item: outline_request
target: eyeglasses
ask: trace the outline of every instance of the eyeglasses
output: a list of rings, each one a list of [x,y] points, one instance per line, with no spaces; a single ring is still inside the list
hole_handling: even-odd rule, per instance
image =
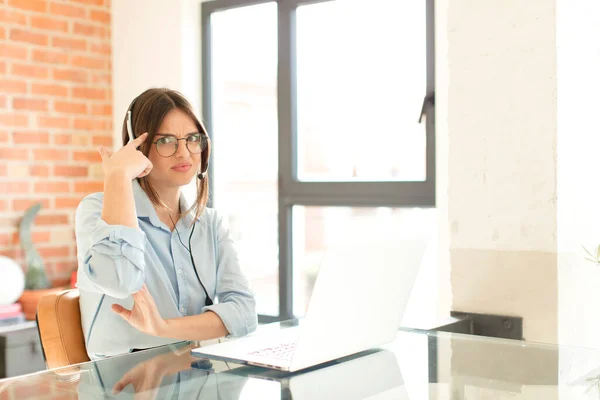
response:
[[[185,140],[188,151],[193,154],[198,154],[205,150],[208,144],[208,136],[203,133],[195,133],[183,138],[178,138],[172,135],[164,136],[152,143],[156,145],[158,154],[163,157],[171,157],[177,152],[180,140]]]

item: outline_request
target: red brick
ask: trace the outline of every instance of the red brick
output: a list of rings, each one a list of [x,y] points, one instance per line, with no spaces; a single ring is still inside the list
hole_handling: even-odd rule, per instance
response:
[[[39,161],[66,161],[68,158],[68,150],[61,150],[49,148],[45,149],[33,149],[33,156],[34,160]]]
[[[26,25],[27,21],[26,19],[26,15],[22,12],[9,9],[0,9],[0,22],[3,24],[11,24]]]
[[[30,193],[30,186],[29,182],[21,181],[16,181],[4,182],[0,181],[0,192],[4,194],[19,193]]]
[[[6,247],[14,245],[19,243],[19,232],[17,231],[11,234],[5,233],[0,233],[0,247]],[[1,400],[4,397],[0,397]]]
[[[85,51],[87,47],[86,41],[83,39],[74,39],[62,37],[53,37],[52,42],[52,46],[68,50],[78,50]]]
[[[72,1],[81,3],[89,5],[95,5],[100,6],[104,5],[104,0],[72,0]]]
[[[34,191],[38,193],[71,193],[70,188],[68,182],[61,181],[59,182],[38,182],[34,183]]]
[[[8,5],[25,10],[31,11],[42,12],[47,12],[47,1],[43,0],[8,0]]]
[[[5,200],[0,199],[0,211],[6,211],[8,208],[8,202]]]
[[[113,142],[113,140],[112,136],[100,135],[94,135],[92,139],[92,144],[96,146],[100,145],[107,146],[112,146]]]
[[[7,160],[29,160],[29,149],[5,148],[0,148],[0,159]]]
[[[31,238],[34,243],[46,243],[50,241],[50,236],[51,236],[49,231],[40,231],[42,232],[33,231],[31,234]],[[13,244],[17,245],[21,243],[20,242],[19,232],[14,232],[12,239]],[[34,202],[29,201],[32,205]],[[27,209],[27,208],[24,209],[20,211],[23,211]]]
[[[111,16],[109,12],[97,10],[91,10],[90,15],[90,20],[100,22],[106,24],[110,24],[111,18]]]
[[[68,5],[68,4],[52,2],[50,5],[50,13],[61,16],[68,17],[82,18],[86,18],[86,9],[82,7],[78,6]]]
[[[68,219],[67,215],[63,214],[43,214],[41,215],[37,215],[35,219],[35,224],[40,225],[45,225],[64,224],[68,223]]]
[[[73,32],[76,34],[101,38],[105,38],[108,37],[108,33],[107,29],[102,26],[81,23],[79,22],[74,22]]]
[[[69,246],[60,246],[58,247],[39,247],[38,250],[41,256],[45,258],[58,257],[69,257]],[[61,222],[51,223],[51,225],[59,224],[65,224],[69,221],[64,221],[66,222]],[[36,224],[38,218],[42,218],[39,216],[36,220]],[[65,217],[66,220],[66,216]]]
[[[8,257],[16,260],[17,259],[18,251],[16,248],[10,248],[12,249],[0,250],[0,255]],[[13,398],[8,398],[6,399],[10,400]]]
[[[7,131],[0,131],[0,143],[7,143],[9,138],[9,135]],[[0,175],[2,175],[1,173]]]
[[[97,162],[101,162],[101,158],[98,152],[96,151],[74,151],[73,154],[73,161],[84,161],[92,163]]]
[[[27,57],[27,48],[20,45],[13,45],[8,43],[2,42],[0,45],[0,57],[25,60]]]
[[[34,28],[46,30],[56,31],[63,32],[68,32],[69,27],[68,22],[63,20],[59,20],[55,18],[51,18],[40,16],[31,16],[31,26]]]
[[[44,79],[48,77],[49,71],[47,67],[31,65],[19,64],[13,63],[11,69],[12,67],[12,74],[28,78],[35,78]]]
[[[105,100],[107,96],[106,89],[99,89],[84,87],[73,87],[72,90],[72,97],[76,99],[97,100]]]
[[[78,114],[87,114],[87,106],[85,103],[81,103],[62,101],[54,101],[54,107],[55,111],[63,113]]]
[[[111,85],[112,83],[112,77],[110,73],[106,74],[93,74],[92,73],[90,82],[95,85]]]
[[[94,104],[93,103],[91,113],[92,111],[92,115],[112,116],[112,105],[110,104]]]
[[[13,142],[16,144],[49,144],[49,134],[46,132],[28,132],[24,131],[20,132],[13,132]]]
[[[42,50],[36,49],[32,49],[32,60],[37,62],[57,64],[66,64],[68,59],[68,55],[63,52],[51,51]]]
[[[5,114],[0,114],[0,126],[21,127],[28,127],[28,119],[27,115],[14,113],[7,113]]]
[[[55,208],[60,209],[75,209],[81,201],[82,197],[57,197],[55,200]]]
[[[90,52],[110,56],[112,51],[111,52],[111,47],[110,43],[90,43],[90,49],[89,47]]]
[[[102,130],[106,129],[106,125],[104,121],[100,119],[92,119],[76,118],[74,122],[74,129],[79,130]]]
[[[78,193],[90,193],[101,192],[104,190],[103,183],[102,181],[97,181],[95,182],[75,182],[75,192]]]
[[[37,232],[36,231],[32,232],[32,240],[36,243],[48,242],[50,239],[50,232],[48,231],[41,231]]]
[[[76,270],[77,270],[77,262],[75,261],[69,262],[59,261],[54,264],[54,269],[55,273],[60,274],[69,274]],[[77,400],[77,397],[69,397],[65,395],[67,397],[62,397],[59,399],[55,399],[58,400]]]
[[[35,198],[37,199],[29,198],[21,198],[19,199],[12,199],[12,206],[13,210],[19,212],[24,211],[33,205],[38,203],[42,203],[42,209],[50,209],[50,199],[43,199]]]
[[[74,166],[54,165],[54,176],[69,177],[83,177],[88,176],[88,166]]]
[[[107,60],[100,58],[95,58],[83,56],[72,56],[70,63],[72,66],[76,67],[92,69],[102,69],[106,70],[108,68],[107,64],[108,64]]]
[[[6,108],[7,102],[7,97],[3,95],[0,95],[0,108]]]
[[[11,239],[11,235],[6,233],[0,233],[0,247],[7,247],[12,245],[13,243],[13,241]]]
[[[27,85],[25,81],[20,80],[0,79],[0,88],[3,93],[18,93],[20,94],[27,93]]]
[[[0,74],[5,74],[6,72],[6,63],[1,61],[0,62]]]
[[[31,176],[44,177],[48,177],[50,173],[50,167],[47,165],[33,165],[31,166],[30,167],[30,174]]]
[[[7,35],[6,34],[6,28],[2,26],[0,26],[0,39],[5,40]]]
[[[72,142],[72,135],[70,134],[56,134],[52,137],[54,137],[54,144],[58,145],[62,145],[71,144]]]
[[[54,84],[49,84],[33,83],[31,89],[31,93],[35,95],[38,94],[65,97],[68,95],[68,87]]]
[[[111,74],[92,74],[92,77],[89,82],[95,85],[111,85],[112,83],[112,76],[109,75]]]
[[[38,116],[38,126],[41,128],[55,128],[66,129],[70,128],[70,119],[66,117],[58,117]]]
[[[48,111],[48,102],[46,99],[24,98],[14,98],[12,103],[13,109],[17,110],[38,111]]]
[[[35,33],[20,29],[14,28],[10,32],[10,39],[14,41],[28,43],[36,45],[45,46],[48,44],[48,35],[39,33]]]
[[[87,82],[88,73],[85,71],[73,69],[53,69],[53,78],[56,80],[68,81],[73,82]]]

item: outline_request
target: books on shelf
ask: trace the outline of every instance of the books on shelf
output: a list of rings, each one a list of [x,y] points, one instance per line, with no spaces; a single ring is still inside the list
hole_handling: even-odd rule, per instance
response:
[[[22,311],[20,302],[8,305],[0,305],[0,326],[10,325],[12,324],[21,323],[25,321],[25,317]]]

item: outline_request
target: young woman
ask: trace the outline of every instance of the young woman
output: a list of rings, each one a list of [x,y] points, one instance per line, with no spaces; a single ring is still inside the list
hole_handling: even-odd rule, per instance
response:
[[[76,211],[76,234],[78,258],[78,281],[82,326],[90,359],[95,359],[184,340],[203,340],[231,335],[242,336],[256,329],[255,299],[241,270],[236,251],[225,220],[214,209],[206,208],[208,193],[207,169],[210,151],[210,141],[203,126],[195,115],[189,102],[180,93],[167,89],[148,89],[131,102],[123,127],[123,147],[114,153],[99,147],[104,173],[104,192],[90,195],[82,200]],[[182,195],[182,187],[196,181],[197,197],[191,206]]]

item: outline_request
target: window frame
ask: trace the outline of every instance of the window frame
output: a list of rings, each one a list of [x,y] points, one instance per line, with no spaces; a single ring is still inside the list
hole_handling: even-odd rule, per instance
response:
[[[266,323],[294,318],[293,307],[293,256],[292,207],[296,205],[311,206],[392,207],[415,207],[430,208],[435,207],[436,166],[435,161],[435,85],[434,0],[426,0],[424,4],[426,8],[426,86],[421,115],[414,115],[419,121],[425,115],[426,145],[426,180],[417,182],[409,181],[323,181],[315,182],[298,180],[297,161],[298,152],[297,139],[296,70],[296,9],[301,6],[335,0],[214,0],[201,3],[201,14],[202,112],[204,121],[214,149],[218,149],[218,139],[212,130],[212,46],[211,17],[214,13],[236,8],[275,2],[278,9],[278,61],[277,76],[278,156],[278,224],[279,268],[279,316],[259,315],[259,322]],[[213,185],[216,151],[212,151],[209,166],[209,184]],[[209,198],[209,207],[215,206],[212,191]]]

